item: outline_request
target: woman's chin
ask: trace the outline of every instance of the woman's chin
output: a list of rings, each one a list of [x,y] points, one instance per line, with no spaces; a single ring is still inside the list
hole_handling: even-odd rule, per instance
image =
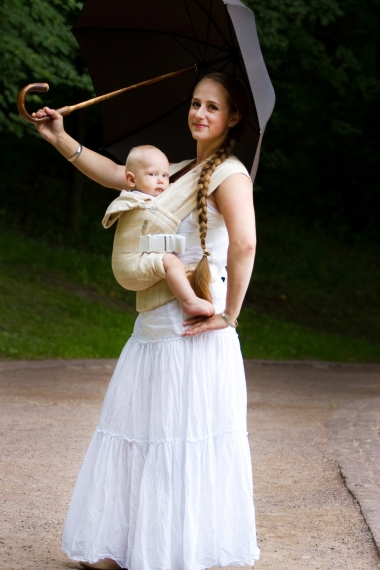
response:
[[[193,139],[194,139],[198,141],[207,141],[213,138],[212,136],[211,138],[208,132],[196,131],[192,131],[192,134],[191,132]]]

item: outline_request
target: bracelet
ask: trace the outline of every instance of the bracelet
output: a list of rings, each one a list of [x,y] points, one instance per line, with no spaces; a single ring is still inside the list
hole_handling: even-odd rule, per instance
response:
[[[238,321],[237,319],[233,322],[229,320],[229,319],[225,313],[222,313],[221,316],[222,318],[226,323],[229,327],[236,328],[238,325]]]
[[[78,158],[81,153],[83,149],[82,145],[80,143],[77,150],[70,158],[66,159],[70,162],[73,162]]]

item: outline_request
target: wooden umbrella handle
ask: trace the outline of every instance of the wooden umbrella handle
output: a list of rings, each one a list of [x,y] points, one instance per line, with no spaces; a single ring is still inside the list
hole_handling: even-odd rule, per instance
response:
[[[191,72],[196,71],[198,68],[196,64],[192,65],[192,66],[151,79],[104,95],[93,98],[75,105],[63,107],[56,110],[60,115],[65,116],[76,110],[104,101],[121,94],[141,87],[151,85],[155,83]],[[26,121],[33,123],[39,123],[51,120],[50,116],[42,118],[34,117],[28,113],[25,104],[25,99],[27,94],[34,91],[41,92],[47,92],[49,89],[49,85],[45,83],[36,83],[34,84],[30,84],[21,89],[18,95],[17,106],[19,113]]]
[[[47,92],[49,89],[49,85],[46,83],[35,83],[33,84],[29,84],[20,90],[17,100],[17,107],[20,115],[27,121],[31,123],[39,123],[48,121],[52,120],[50,116],[42,118],[33,117],[33,116],[29,114],[26,108],[25,101],[26,95],[31,92]],[[64,116],[70,114],[71,110],[72,109],[68,106],[60,108],[56,111]]]

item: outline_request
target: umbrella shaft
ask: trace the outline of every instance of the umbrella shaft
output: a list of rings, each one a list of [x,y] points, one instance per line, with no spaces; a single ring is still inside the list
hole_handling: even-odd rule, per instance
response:
[[[151,85],[158,82],[185,74],[197,70],[197,65],[193,64],[192,66],[148,80],[139,83],[89,100],[71,106],[67,106],[57,109],[57,112],[63,116],[65,116],[75,111],[109,99],[126,92],[145,86]],[[47,122],[51,120],[50,116],[48,116],[41,118],[34,117],[28,113],[25,103],[26,95],[31,92],[47,92],[49,89],[49,84],[44,84],[37,83],[33,84],[30,84],[19,91],[17,102],[18,110],[21,116],[27,121],[33,123]]]
[[[70,113],[79,109],[87,107],[91,105],[96,104],[132,90],[142,87],[151,85],[167,79],[173,78],[193,71],[197,71],[197,64],[192,65],[192,66],[173,72],[148,80],[133,85],[101,96],[96,97],[69,107]]]

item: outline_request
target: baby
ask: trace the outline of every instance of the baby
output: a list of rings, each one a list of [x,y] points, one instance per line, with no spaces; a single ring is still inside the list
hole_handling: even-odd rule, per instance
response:
[[[134,193],[141,194],[148,194],[153,199],[168,188],[169,184],[169,163],[167,157],[158,148],[148,145],[141,145],[143,146],[134,147],[129,154],[126,161],[126,179],[129,187]],[[205,316],[212,316],[215,312],[212,304],[196,296],[188,280],[184,266],[180,260],[172,253],[165,253],[163,257],[163,264],[167,279],[168,285],[172,292],[180,302],[183,310],[187,315],[194,316],[204,315]],[[156,255],[153,251],[150,255]]]

